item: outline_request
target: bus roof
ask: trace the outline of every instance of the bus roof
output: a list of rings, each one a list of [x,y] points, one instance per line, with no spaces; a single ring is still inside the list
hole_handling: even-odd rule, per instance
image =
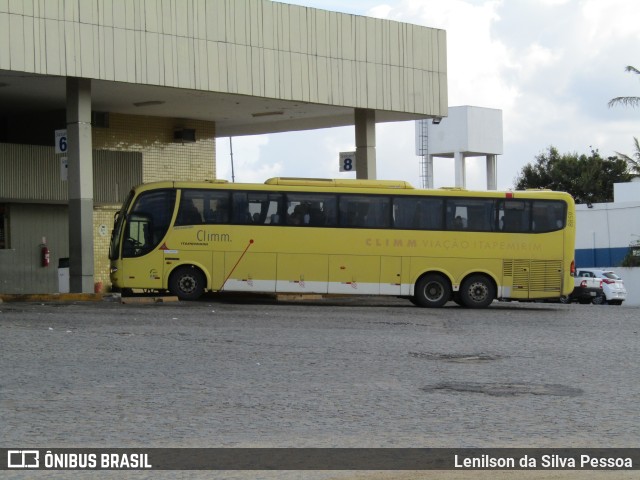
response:
[[[452,197],[461,197],[531,199],[567,199],[571,196],[565,192],[542,189],[512,190],[505,191],[487,190],[489,191],[472,190],[456,187],[445,187],[437,189],[423,189],[415,188],[409,183],[405,181],[391,180],[331,179],[313,178],[276,177],[267,180],[263,183],[231,183],[225,180],[183,181],[161,181],[137,185],[134,189],[138,192],[156,189],[175,188],[209,188],[229,190],[262,190],[269,191],[280,187],[284,191],[307,190],[317,192],[322,191],[344,193],[355,190],[372,193],[389,193],[394,192],[399,195],[426,195]]]
[[[341,179],[308,178],[290,177],[274,177],[265,181],[265,184],[270,185],[295,186],[343,187],[350,188],[380,188],[403,189],[415,189],[412,185],[406,181],[386,180]]]

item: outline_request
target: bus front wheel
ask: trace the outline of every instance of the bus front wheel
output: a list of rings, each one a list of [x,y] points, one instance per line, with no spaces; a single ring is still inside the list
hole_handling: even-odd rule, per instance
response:
[[[415,292],[413,299],[415,304],[424,307],[429,307],[433,308],[442,306],[448,301],[451,296],[451,287],[447,278],[440,274],[433,273],[425,275],[416,283]]]
[[[179,268],[170,276],[169,287],[170,291],[181,300],[194,300],[198,298],[203,294],[205,286],[205,278],[202,272],[197,268],[190,266],[184,266]]]
[[[472,308],[484,308],[490,305],[496,296],[496,289],[491,279],[485,275],[477,274],[469,277],[463,281],[459,292],[462,303],[466,306]]]

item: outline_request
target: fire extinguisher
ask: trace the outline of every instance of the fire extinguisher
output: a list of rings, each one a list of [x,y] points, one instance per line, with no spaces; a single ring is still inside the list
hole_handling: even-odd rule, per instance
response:
[[[41,266],[44,267],[48,267],[50,263],[50,251],[46,243],[46,239],[47,238],[43,237],[41,247]]]

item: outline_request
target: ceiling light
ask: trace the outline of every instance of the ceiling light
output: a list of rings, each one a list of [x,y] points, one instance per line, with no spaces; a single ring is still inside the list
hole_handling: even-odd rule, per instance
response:
[[[275,115],[283,115],[284,112],[282,111],[269,111],[265,112],[251,113],[252,117],[259,117]]]
[[[156,105],[160,105],[165,103],[165,101],[155,100],[151,100],[153,101],[134,102],[133,105],[137,107],[143,107]]]

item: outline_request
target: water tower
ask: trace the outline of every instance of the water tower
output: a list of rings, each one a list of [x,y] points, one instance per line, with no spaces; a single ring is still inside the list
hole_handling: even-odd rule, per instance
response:
[[[422,156],[421,167],[421,174],[424,188],[433,188],[433,157],[455,158],[455,187],[466,188],[465,158],[470,157],[485,156],[487,168],[487,190],[497,190],[497,173],[496,156],[503,154],[502,110],[470,106],[448,107],[448,117],[440,119],[431,119],[416,121],[416,154]]]

